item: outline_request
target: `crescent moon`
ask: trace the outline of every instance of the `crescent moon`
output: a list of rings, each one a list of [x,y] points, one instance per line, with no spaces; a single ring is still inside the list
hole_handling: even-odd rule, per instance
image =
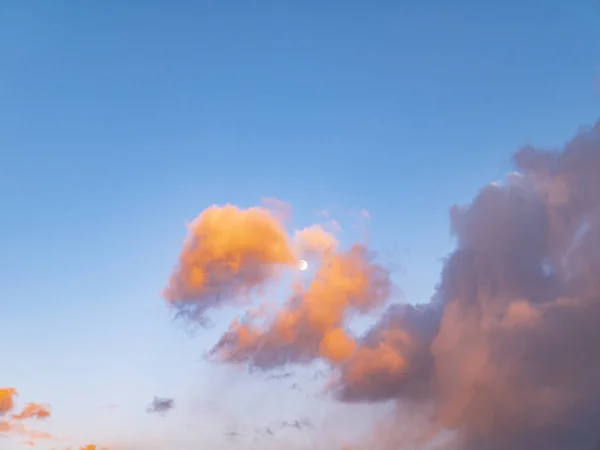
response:
[[[300,260],[298,264],[298,266],[299,270],[304,271],[308,268],[308,264],[306,260]]]

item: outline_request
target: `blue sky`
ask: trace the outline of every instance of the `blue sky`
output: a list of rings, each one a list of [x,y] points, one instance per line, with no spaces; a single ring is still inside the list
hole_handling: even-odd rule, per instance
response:
[[[371,212],[370,234],[375,247],[391,253],[404,270],[396,278],[408,301],[426,301],[433,290],[443,257],[452,247],[447,217],[450,205],[469,201],[479,187],[510,172],[510,154],[524,144],[558,145],[596,119],[600,101],[595,85],[600,66],[600,7],[596,1],[532,0],[519,2],[433,1],[226,2],[158,1],[54,2],[5,0],[0,6],[0,285],[2,358],[0,384],[18,387],[22,399],[51,402],[55,416],[45,427],[58,435],[105,443],[132,443],[144,433],[178,448],[200,443],[221,449],[232,448],[220,431],[242,422],[265,424],[275,417],[336,415],[350,424],[361,410],[305,398],[286,389],[198,361],[214,340],[217,332],[200,333],[193,339],[171,321],[160,295],[179,252],[186,223],[210,204],[228,202],[244,206],[259,204],[262,196],[276,197],[292,204],[297,227],[317,221],[314,210],[326,208],[348,229],[362,207]],[[166,418],[149,417],[143,410],[154,395],[175,396],[178,407]]]

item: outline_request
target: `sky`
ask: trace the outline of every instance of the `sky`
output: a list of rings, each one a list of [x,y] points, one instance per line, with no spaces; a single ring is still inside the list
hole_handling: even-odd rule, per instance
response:
[[[483,186],[512,172],[511,155],[525,145],[559,147],[599,117],[600,7],[596,1],[532,0],[516,2],[437,1],[221,2],[183,1],[25,2],[6,0],[0,3],[0,343],[0,386],[17,388],[19,406],[31,401],[50,404],[52,416],[34,425],[57,438],[36,440],[39,449],[93,443],[111,448],[240,448],[243,438],[228,438],[225,433],[269,428],[275,423],[309,417],[315,428],[308,431],[287,429],[265,443],[245,443],[246,448],[299,448],[339,446],[369,428],[386,406],[343,405],[322,393],[324,380],[312,380],[310,373],[293,375],[303,390],[289,389],[293,383],[202,359],[228,327],[233,311],[222,311],[213,317],[215,327],[193,331],[173,318],[164,294],[184,244],[187,224],[212,205],[260,206],[265,198],[276,198],[292,206],[291,230],[336,220],[341,247],[365,239],[393,267],[394,301],[428,302],[440,277],[442,259],[456,246],[450,232],[450,207],[470,202]],[[145,411],[154,397],[174,398],[174,408],[163,416]],[[21,448],[22,437],[0,433],[0,446],[7,450]]]

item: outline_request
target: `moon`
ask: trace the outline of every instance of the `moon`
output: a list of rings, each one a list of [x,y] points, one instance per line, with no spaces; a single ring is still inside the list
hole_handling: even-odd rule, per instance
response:
[[[298,266],[299,270],[304,271],[308,268],[308,264],[306,260],[301,260],[298,262]]]

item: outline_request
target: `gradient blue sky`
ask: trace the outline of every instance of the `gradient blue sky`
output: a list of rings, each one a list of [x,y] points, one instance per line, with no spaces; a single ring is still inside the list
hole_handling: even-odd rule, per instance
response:
[[[317,438],[330,443],[365,411],[311,399],[280,385],[198,362],[222,328],[191,337],[172,322],[160,296],[181,246],[186,222],[212,203],[258,204],[262,196],[274,196],[292,204],[297,227],[317,221],[314,210],[326,208],[349,230],[358,209],[368,208],[373,218],[369,228],[375,247],[392,252],[404,270],[396,278],[409,301],[427,301],[440,271],[440,259],[452,246],[446,213],[453,203],[467,202],[483,184],[502,177],[510,168],[510,154],[524,143],[557,145],[597,118],[600,99],[594,85],[600,65],[600,6],[595,0],[456,1],[172,1],[5,1],[0,2],[0,343],[0,384],[18,387],[22,400],[51,402],[55,417],[41,428],[82,441],[141,445],[138,436],[160,439],[157,448],[185,449],[199,443],[217,449],[234,448],[221,435],[233,426],[265,426],[275,417],[292,419],[309,414],[317,424],[330,419]],[[178,408],[165,418],[149,417],[143,410],[154,395],[175,396]],[[0,438],[2,449],[19,448]]]

